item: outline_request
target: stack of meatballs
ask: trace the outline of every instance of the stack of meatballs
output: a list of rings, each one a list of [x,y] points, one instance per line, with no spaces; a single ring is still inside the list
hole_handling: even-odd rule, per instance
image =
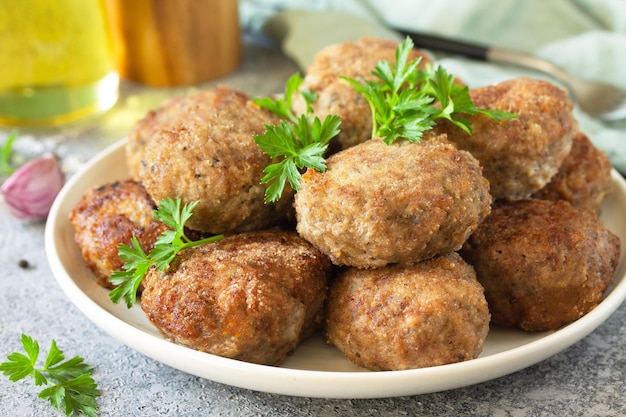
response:
[[[191,236],[225,234],[224,240],[182,251],[164,272],[151,268],[141,286],[141,308],[163,335],[175,342],[208,353],[261,364],[279,365],[302,340],[319,331],[353,363],[372,370],[399,370],[433,366],[473,359],[480,355],[491,324],[532,331],[554,330],[579,318],[595,307],[613,278],[619,261],[620,241],[597,218],[603,200],[611,191],[611,164],[579,129],[565,91],[545,81],[520,78],[469,91],[477,107],[515,112],[518,118],[498,121],[482,115],[468,116],[474,133],[470,136],[447,121],[440,121],[418,144],[399,139],[391,145],[371,136],[371,116],[368,104],[341,75],[365,81],[379,60],[394,61],[397,41],[368,38],[330,46],[320,51],[306,73],[302,87],[318,94],[313,113],[321,118],[329,114],[341,116],[341,132],[331,144],[325,173],[307,169],[297,192],[287,187],[278,203],[264,203],[263,169],[274,161],[255,144],[253,137],[281,119],[255,104],[246,94],[223,86],[172,99],[137,123],[129,136],[126,153],[131,178],[89,189],[70,217],[82,255],[100,285],[111,289],[108,277],[122,266],[116,249],[135,235],[148,252],[165,226],[151,218],[157,202],[170,197],[198,203],[187,225]],[[414,50],[422,66],[432,64],[427,54]],[[294,100],[294,112],[305,112],[305,101]]]

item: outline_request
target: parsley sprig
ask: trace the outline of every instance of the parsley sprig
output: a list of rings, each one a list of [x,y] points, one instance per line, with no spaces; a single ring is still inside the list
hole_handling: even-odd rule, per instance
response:
[[[282,158],[279,162],[271,164],[264,169],[265,176],[260,180],[262,184],[270,183],[265,193],[265,203],[279,201],[287,181],[295,191],[299,190],[301,175],[305,169],[310,168],[323,172],[327,169],[324,155],[328,147],[329,141],[339,133],[340,117],[335,115],[327,115],[322,122],[318,117],[312,117],[312,104],[316,99],[316,94],[307,90],[298,91],[303,80],[297,72],[287,81],[284,96],[280,98],[272,98],[268,97],[253,99],[259,106],[267,109],[284,119],[277,125],[265,125],[266,131],[261,135],[255,135],[254,139],[256,144],[267,154],[272,158]],[[294,95],[299,92],[303,97],[306,104],[306,113],[299,116],[295,115],[292,109],[292,103]]]
[[[96,398],[102,394],[97,388],[97,384],[91,376],[92,367],[84,362],[84,358],[77,356],[66,360],[62,351],[58,349],[55,340],[52,340],[48,354],[42,367],[36,367],[39,356],[39,342],[22,333],[21,340],[25,353],[14,352],[7,356],[8,361],[0,364],[0,371],[14,382],[29,376],[33,378],[36,386],[46,386],[39,394],[39,398],[47,399],[53,407],[63,411],[67,417],[77,413],[81,413],[89,417],[96,417],[98,408]]]
[[[135,235],[131,237],[131,246],[120,244],[118,249],[120,258],[125,261],[122,271],[116,271],[111,274],[109,281],[116,286],[109,294],[110,299],[115,303],[119,303],[123,297],[129,309],[135,304],[138,289],[144,277],[152,265],[163,271],[181,250],[217,241],[223,238],[222,234],[194,241],[188,238],[185,233],[185,224],[193,214],[193,210],[198,202],[192,202],[188,204],[182,204],[181,199],[168,198],[161,201],[158,209],[153,211],[153,215],[156,220],[160,221],[172,229],[165,231],[158,237],[152,250],[146,255]]]
[[[297,93],[301,94],[306,103],[307,114],[311,114],[313,110],[311,106],[317,98],[315,93],[305,89],[299,92],[303,79],[298,73],[296,73],[290,77],[285,84],[285,90],[282,97],[262,97],[254,98],[253,100],[256,104],[293,123],[297,123],[298,119],[292,108],[293,98]]]
[[[12,149],[13,143],[17,138],[17,131],[13,130],[15,131],[11,131],[7,137],[6,141],[1,150],[0,155],[0,175],[9,175],[13,173],[15,169],[12,163]]]
[[[401,137],[413,142],[420,142],[424,132],[432,128],[437,119],[447,119],[467,133],[472,134],[470,121],[461,116],[482,114],[500,120],[515,118],[516,116],[505,111],[480,109],[473,104],[468,87],[455,83],[453,76],[440,66],[436,69],[429,67],[425,69],[419,68],[421,56],[409,62],[409,55],[414,45],[412,40],[407,37],[397,48],[395,54],[395,64],[384,61],[378,62],[372,72],[376,79],[359,81],[353,78],[342,77],[369,101],[373,121],[372,137],[381,137],[388,145]]]

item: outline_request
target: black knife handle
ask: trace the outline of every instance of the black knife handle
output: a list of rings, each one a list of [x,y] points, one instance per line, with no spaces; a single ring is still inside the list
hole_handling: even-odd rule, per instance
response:
[[[429,49],[435,51],[461,55],[466,57],[484,61],[486,61],[489,48],[484,46],[467,42],[449,39],[448,38],[432,35],[428,35],[412,31],[396,29],[397,32],[404,37],[408,37],[412,39],[417,48]]]

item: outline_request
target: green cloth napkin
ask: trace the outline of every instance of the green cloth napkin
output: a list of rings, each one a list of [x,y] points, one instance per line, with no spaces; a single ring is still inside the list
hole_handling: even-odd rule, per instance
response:
[[[438,34],[484,44],[530,53],[549,60],[577,76],[607,82],[626,89],[626,0],[616,0],[431,0],[240,0],[241,25],[247,32],[277,39],[286,53],[305,69],[314,53],[327,44],[368,36],[392,38],[398,36],[386,27],[395,27]],[[518,67],[503,66],[433,53],[437,63],[459,76],[472,88],[520,76],[550,79],[547,75]],[[579,122],[581,130],[587,134],[597,147],[605,151],[617,169],[626,173],[626,120],[604,123],[575,109],[575,115]]]

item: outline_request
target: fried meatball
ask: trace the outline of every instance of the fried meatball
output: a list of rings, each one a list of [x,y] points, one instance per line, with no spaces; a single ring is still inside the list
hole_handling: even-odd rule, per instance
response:
[[[474,359],[481,353],[489,328],[490,316],[482,288],[476,279],[474,271],[457,253],[452,252],[414,265],[406,266],[397,265],[369,270],[350,268],[333,281],[329,289],[326,326],[325,330],[329,342],[333,344],[351,361],[370,370],[401,370],[434,366]]]
[[[155,240],[168,228],[164,224],[154,219],[152,213],[156,206],[141,184],[129,179],[105,184],[91,189],[85,194],[71,212],[69,220],[75,231],[75,240],[88,267],[94,274],[98,284],[106,288],[114,288],[108,280],[111,274],[115,271],[121,270],[124,262],[118,255],[118,246],[123,243],[130,246],[132,235],[136,236],[141,246],[147,253],[153,248]]]
[[[438,132],[447,134],[449,139],[459,147],[472,153],[481,163],[485,177],[489,180],[493,197],[510,200],[529,197],[533,193],[544,187],[556,173],[563,161],[570,151],[573,136],[578,130],[578,125],[572,113],[573,106],[565,91],[549,82],[527,78],[518,78],[492,85],[470,90],[471,98],[477,107],[511,112],[517,114],[518,118],[499,122],[484,115],[465,116],[471,123],[473,134],[469,135],[448,121],[441,121],[436,128]]]
[[[303,176],[300,189],[295,197],[297,232],[330,257],[334,264],[364,268],[381,267],[391,263],[415,263],[452,249],[458,249],[489,212],[491,200],[488,181],[482,176],[479,164],[468,152],[460,151],[441,136],[417,143],[400,140],[388,145],[379,139],[373,139],[332,155],[327,161],[327,170],[323,173],[309,169]]]
[[[139,170],[144,160],[143,154],[145,146],[151,139],[155,135],[162,130],[171,130],[183,123],[186,118],[195,117],[203,118],[208,116],[213,110],[202,105],[202,101],[198,100],[199,96],[191,95],[189,96],[171,98],[158,108],[148,112],[144,118],[139,121],[132,127],[128,136],[128,141],[125,149],[128,168],[131,177],[139,182]],[[209,113],[205,114],[208,109]]]
[[[574,208],[565,200],[551,201],[529,199],[495,203],[491,213],[464,245],[461,254],[475,268],[478,280],[484,287],[493,323],[505,326],[516,327],[529,331],[554,330],[581,317],[594,308],[602,299],[605,290],[613,279],[620,255],[620,240],[603,225],[594,212]]]
[[[363,96],[355,91],[353,86],[338,76],[343,76],[359,80],[376,79],[371,73],[380,60],[395,63],[395,52],[399,42],[391,40],[366,37],[356,41],[348,41],[327,46],[316,54],[312,63],[307,69],[301,89],[307,89],[317,94],[317,100],[312,106],[315,114],[322,119],[327,115],[337,115],[341,117],[341,132],[331,143],[331,152],[353,146],[371,138],[372,122],[369,104]],[[424,67],[431,62],[426,54],[414,48],[409,57],[409,61],[421,57],[420,67]],[[306,109],[304,100],[295,98],[293,108],[298,113],[305,113]]]
[[[565,200],[578,208],[587,208],[596,212],[600,211],[601,204],[605,197],[611,193],[613,185],[611,175],[612,165],[606,154],[594,146],[584,133],[580,132],[574,136],[571,150],[560,167],[557,173],[545,187],[532,195],[533,198],[548,200]]]
[[[169,197],[180,198],[185,203],[199,201],[188,224],[191,229],[214,234],[256,230],[269,227],[290,216],[293,192],[287,187],[280,201],[275,204],[265,204],[264,197],[266,186],[261,184],[263,169],[273,161],[255,144],[254,135],[264,133],[266,124],[278,124],[278,118],[255,104],[243,93],[223,87],[198,92],[193,99],[202,110],[202,118],[195,113],[180,116],[179,123],[172,128],[160,130],[144,145],[143,160],[139,168],[139,177],[149,193],[156,202]]]
[[[257,231],[227,236],[216,243],[203,245],[180,252],[164,273],[152,268],[145,277],[141,305],[150,321],[168,338],[179,344],[201,351],[233,359],[262,364],[277,365],[304,339],[321,325],[330,261],[293,231]]]

